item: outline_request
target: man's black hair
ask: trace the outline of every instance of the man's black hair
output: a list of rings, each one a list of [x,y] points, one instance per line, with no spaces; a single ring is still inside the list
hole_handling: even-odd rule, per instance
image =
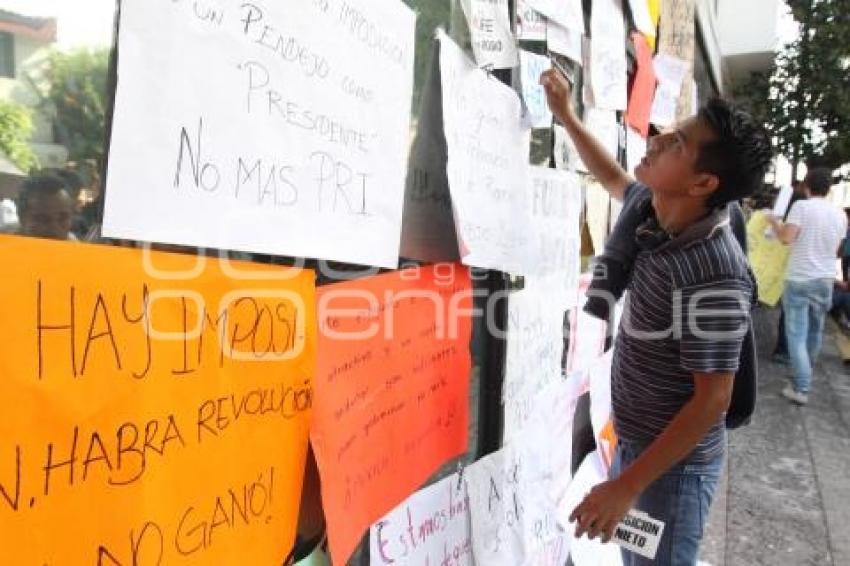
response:
[[[698,118],[714,132],[716,139],[702,144],[696,163],[696,171],[717,175],[719,182],[718,188],[709,198],[708,203],[709,207],[716,207],[750,196],[761,187],[766,173],[773,158],[773,151],[769,136],[763,126],[757,123],[749,113],[720,98],[712,98],[699,111]]]
[[[833,183],[832,176],[832,170],[825,167],[817,167],[808,170],[804,183],[808,187],[811,194],[817,196],[824,196],[828,194]]]
[[[48,174],[39,174],[28,177],[23,184],[17,202],[17,208],[19,216],[25,213],[29,206],[30,200],[34,197],[45,197],[54,195],[64,191],[70,196],[71,192],[66,182],[61,178],[57,176]]]

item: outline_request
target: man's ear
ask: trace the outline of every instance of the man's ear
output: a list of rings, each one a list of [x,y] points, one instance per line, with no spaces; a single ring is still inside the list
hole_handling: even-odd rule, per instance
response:
[[[720,181],[718,176],[708,173],[699,173],[694,176],[694,181],[689,191],[689,195],[697,197],[706,197],[713,193],[718,189]]]

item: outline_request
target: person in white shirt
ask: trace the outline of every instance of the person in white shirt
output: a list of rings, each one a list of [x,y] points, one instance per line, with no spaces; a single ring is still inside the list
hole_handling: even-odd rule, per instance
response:
[[[820,351],[825,320],[831,304],[839,248],[847,230],[847,218],[842,210],[825,200],[832,183],[832,172],[825,168],[813,168],[802,182],[810,198],[793,204],[785,222],[773,217],[769,219],[780,241],[791,247],[783,303],[788,350],[793,371],[793,384],[782,390],[783,396],[797,404],[806,404],[811,385],[812,367]]]

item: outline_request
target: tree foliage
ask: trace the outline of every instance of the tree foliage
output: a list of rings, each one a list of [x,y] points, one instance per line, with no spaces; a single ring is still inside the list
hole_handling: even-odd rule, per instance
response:
[[[850,162],[850,11],[845,0],[785,0],[800,27],[800,35],[779,52],[769,73],[755,75],[737,94],[748,102],[752,110],[764,120],[777,142],[777,150],[791,161],[795,171],[799,163],[837,168]]]
[[[103,164],[107,100],[109,49],[79,49],[68,52],[54,51],[50,56],[45,74],[46,81],[41,90],[42,104],[55,115],[56,134],[59,142],[68,148],[70,161],[93,162],[98,166]]]
[[[26,173],[38,165],[36,157],[28,143],[34,127],[30,110],[24,106],[5,100],[0,100],[0,150],[21,170]]]

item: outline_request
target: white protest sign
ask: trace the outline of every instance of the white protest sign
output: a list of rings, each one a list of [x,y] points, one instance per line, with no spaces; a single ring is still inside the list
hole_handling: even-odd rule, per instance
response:
[[[568,521],[571,513],[584,497],[595,486],[607,479],[605,469],[597,452],[593,452],[587,456],[580,466],[572,480],[565,494],[557,502],[557,521],[570,538],[570,556],[575,566],[620,566],[622,562],[619,548],[613,543],[604,544],[598,539],[591,540],[584,536],[579,539],[574,538],[575,524]]]
[[[650,121],[658,126],[665,127],[672,125],[676,119],[676,110],[684,79],[688,69],[688,62],[664,53],[659,53],[654,57],[653,64],[658,81],[658,85],[652,105]]]
[[[397,266],[413,79],[415,14],[399,0],[298,2],[254,1],[234,4],[164,0],[129,0],[122,3],[118,79],[106,191],[104,236],[293,256],[322,258],[391,268]]]
[[[564,299],[557,303],[567,308],[575,304],[566,297],[575,297],[580,271],[580,217],[583,203],[580,179],[575,173],[544,167],[529,167],[530,190],[527,197],[530,201],[529,252],[530,265],[526,272],[533,282],[543,286],[547,284]],[[550,295],[549,300],[556,298]]]
[[[545,41],[547,38],[548,21],[544,16],[535,10],[528,4],[528,0],[517,0],[517,38],[521,40],[532,41]]]
[[[474,56],[479,66],[498,69],[515,67],[519,62],[518,55],[510,24],[509,9],[507,0],[462,0],[461,4],[468,22]]]
[[[773,216],[780,218],[783,218],[788,209],[793,193],[793,188],[789,185],[781,186],[779,193],[776,198],[772,212]]]
[[[625,49],[623,43],[625,32],[621,0],[594,0],[591,21],[590,80],[595,108],[611,110],[625,110],[627,106],[627,92],[628,70]]]
[[[508,446],[479,460],[465,469],[464,476],[469,494],[471,515],[473,550],[476,563],[492,565],[515,565],[523,563],[523,544],[521,527],[525,506],[522,500],[519,485],[522,473],[521,462]]]
[[[523,97],[526,107],[531,128],[550,128],[552,124],[552,114],[547,103],[545,90],[540,83],[540,78],[543,72],[551,68],[551,60],[547,57],[526,51],[520,50],[521,83]]]
[[[476,67],[449,37],[439,32],[443,118],[448,156],[447,171],[462,261],[465,265],[520,274],[524,270],[528,243],[527,204],[519,187],[527,187],[530,130],[524,127],[521,102],[514,91]]]
[[[562,358],[564,350],[563,328],[564,324],[564,310],[551,305],[549,296],[537,289],[524,289],[511,294],[508,304],[507,345],[505,375],[503,386],[503,397],[505,421],[504,428],[504,439],[509,442],[522,431],[528,421],[539,409],[536,405],[540,391],[549,385],[562,379]]]
[[[516,566],[561,565],[566,557],[566,535],[556,522],[554,503],[548,495],[544,478],[540,474],[540,466],[529,460],[521,441],[507,446],[469,466],[463,474],[467,482],[470,501],[473,549],[476,564],[485,564],[489,566]]]
[[[583,64],[583,40],[584,36],[581,31],[565,27],[554,23],[550,23],[547,29],[547,35],[546,37],[548,49],[553,52],[563,55],[580,64]]]
[[[542,389],[538,392],[534,401],[535,410],[526,423],[522,432],[515,437],[515,443],[525,454],[526,461],[534,463],[536,481],[541,483],[532,487],[546,494],[554,505],[566,492],[571,480],[573,426],[577,402],[586,389],[586,379],[578,372],[574,372],[565,378],[561,378]]]
[[[417,566],[473,566],[469,502],[465,482],[461,481],[458,474],[453,474],[415,493],[395,509],[373,525],[370,530],[370,565],[383,566],[391,564],[407,564]]]
[[[584,32],[584,18],[583,13],[582,0],[527,0],[528,4],[533,8],[551,20],[561,25],[577,31]]]

